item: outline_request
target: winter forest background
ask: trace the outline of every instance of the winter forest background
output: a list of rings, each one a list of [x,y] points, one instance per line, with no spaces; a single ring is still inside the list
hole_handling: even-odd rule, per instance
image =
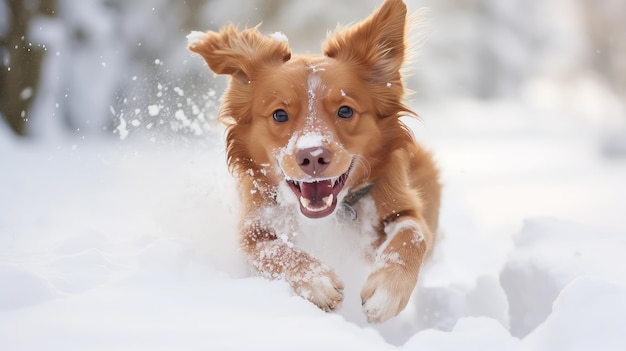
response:
[[[15,133],[37,139],[59,134],[88,135],[110,135],[117,125],[122,111],[128,117],[138,111],[131,119],[147,122],[151,116],[147,107],[153,105],[171,114],[182,108],[187,118],[204,120],[198,111],[192,111],[186,100],[191,94],[199,105],[202,94],[210,89],[220,90],[199,59],[194,59],[185,49],[185,35],[192,30],[216,30],[228,22],[250,27],[261,23],[264,32],[282,31],[287,35],[295,52],[316,52],[328,29],[366,17],[379,2],[372,0],[321,1],[241,0],[136,1],[102,0],[73,1],[63,0],[5,0],[0,3],[0,115]],[[421,31],[421,44],[413,68],[410,85],[417,93],[412,97],[418,101],[431,102],[462,98],[519,100],[537,107],[565,111],[574,118],[586,119],[594,126],[614,131],[625,124],[624,102],[626,95],[626,44],[624,39],[626,4],[620,0],[578,1],[431,1],[408,1],[412,11],[425,6],[431,10],[423,16],[427,24]],[[188,94],[183,98],[174,90],[175,86]]]
[[[193,30],[217,30],[228,22],[251,28],[262,22],[262,33],[284,32],[294,53],[318,52],[327,30],[365,18],[383,0],[149,0],[0,0],[0,350],[321,350],[393,350],[626,350],[626,126],[626,1],[620,0],[406,0],[411,12],[427,7],[413,41],[417,48],[406,85],[414,91],[409,104],[422,120],[407,120],[417,139],[435,153],[444,186],[438,241],[406,310],[392,322],[375,327],[363,321],[357,287],[346,287],[344,308],[328,315],[293,294],[286,283],[258,278],[249,272],[238,250],[236,181],[228,174],[224,158],[223,129],[213,122],[227,80],[212,75],[201,58],[186,51],[186,35]]]

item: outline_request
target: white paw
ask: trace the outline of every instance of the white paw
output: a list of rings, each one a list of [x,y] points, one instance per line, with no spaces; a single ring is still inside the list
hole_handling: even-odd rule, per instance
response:
[[[382,323],[396,316],[406,307],[416,282],[416,278],[413,278],[400,267],[396,265],[390,265],[372,273],[368,278],[361,292],[362,309],[369,323]]]
[[[340,307],[343,300],[343,284],[334,271],[325,265],[318,264],[313,266],[309,270],[291,278],[291,284],[295,292],[302,297],[310,301],[323,310],[327,312],[336,310]]]

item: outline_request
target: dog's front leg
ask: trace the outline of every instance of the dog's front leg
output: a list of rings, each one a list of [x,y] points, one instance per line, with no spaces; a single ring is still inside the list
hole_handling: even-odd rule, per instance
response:
[[[243,248],[251,264],[259,274],[269,279],[285,279],[291,286],[296,294],[310,301],[326,312],[339,309],[343,299],[343,283],[332,269],[307,253],[277,238],[274,233],[258,224],[244,228]]]
[[[369,276],[361,292],[363,310],[370,323],[381,323],[395,316],[405,308],[416,284],[423,258],[427,249],[424,234],[425,226],[417,219],[406,215],[383,225],[386,236],[386,240],[378,250],[373,270]]]

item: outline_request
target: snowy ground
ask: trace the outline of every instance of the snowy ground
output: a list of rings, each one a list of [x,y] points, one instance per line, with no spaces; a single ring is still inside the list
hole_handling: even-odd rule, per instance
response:
[[[237,251],[235,230],[237,207],[233,182],[224,165],[224,154],[220,140],[191,143],[150,142],[132,134],[122,142],[92,138],[37,143],[17,140],[0,126],[0,350],[207,350],[347,350],[425,349],[430,350],[626,350],[626,297],[626,159],[603,157],[598,132],[592,124],[567,116],[535,111],[513,102],[489,103],[458,102],[418,109],[426,122],[414,125],[416,134],[435,151],[443,172],[445,187],[439,246],[422,275],[417,294],[410,307],[419,317],[410,328],[397,324],[377,327],[358,325],[347,313],[326,314],[293,294],[285,283],[268,281],[249,275]],[[210,132],[206,139],[220,139]]]

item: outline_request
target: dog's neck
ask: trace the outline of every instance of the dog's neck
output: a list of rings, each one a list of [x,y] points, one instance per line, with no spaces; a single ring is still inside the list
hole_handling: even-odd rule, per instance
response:
[[[371,183],[351,193],[346,196],[342,203],[342,208],[346,217],[352,220],[355,220],[359,217],[354,207],[355,204],[369,193],[375,185],[375,183]]]

